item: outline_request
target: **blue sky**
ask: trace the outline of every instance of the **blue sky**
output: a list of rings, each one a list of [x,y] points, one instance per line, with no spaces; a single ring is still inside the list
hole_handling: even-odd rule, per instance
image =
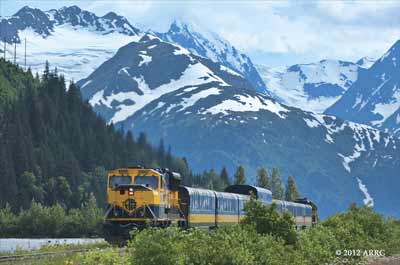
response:
[[[400,37],[400,18],[397,13],[400,8],[400,1],[259,1],[164,1],[110,1],[106,0],[96,1],[52,1],[48,0],[29,1],[1,0],[1,15],[6,16],[12,15],[25,5],[46,10],[53,8],[59,8],[66,5],[77,5],[83,9],[94,12],[99,16],[111,11],[126,16],[132,24],[144,30],[151,29],[164,32],[175,18],[197,24],[206,29],[214,31],[222,36],[243,52],[249,55],[254,62],[274,66],[311,62],[323,59],[338,59],[354,61],[364,56],[379,57]]]

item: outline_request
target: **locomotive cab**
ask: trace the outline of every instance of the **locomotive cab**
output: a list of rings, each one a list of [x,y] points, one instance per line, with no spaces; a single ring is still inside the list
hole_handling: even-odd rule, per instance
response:
[[[135,228],[141,229],[146,226],[153,226],[164,227],[169,225],[174,221],[178,222],[180,219],[178,200],[178,189],[180,182],[180,175],[165,169],[147,169],[140,167],[124,168],[109,171],[107,177],[107,197],[108,207],[105,217],[105,225],[107,231],[112,231],[113,236],[122,233],[127,236],[130,229]]]

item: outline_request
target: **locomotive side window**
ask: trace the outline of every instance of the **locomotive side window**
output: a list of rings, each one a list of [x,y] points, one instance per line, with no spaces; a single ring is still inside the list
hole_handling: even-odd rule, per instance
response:
[[[109,180],[109,186],[110,188],[114,188],[118,186],[119,185],[127,184],[131,184],[131,177],[129,176],[117,176],[113,175],[115,176],[111,176]]]
[[[139,185],[143,185],[147,187],[149,187],[155,190],[156,189],[158,188],[158,177],[156,176],[136,176],[134,180],[134,184]]]

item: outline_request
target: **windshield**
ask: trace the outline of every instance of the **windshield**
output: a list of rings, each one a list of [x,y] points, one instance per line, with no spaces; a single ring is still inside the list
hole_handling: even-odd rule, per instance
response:
[[[109,186],[110,188],[114,188],[118,185],[125,184],[131,184],[131,177],[129,176],[111,176],[109,180]]]
[[[136,176],[135,179],[134,184],[139,185],[144,185],[149,187],[153,189],[157,189],[158,187],[158,180],[157,176]]]

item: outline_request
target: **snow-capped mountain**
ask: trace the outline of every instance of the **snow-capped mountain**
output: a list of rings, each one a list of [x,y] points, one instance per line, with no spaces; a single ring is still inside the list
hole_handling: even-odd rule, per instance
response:
[[[163,33],[152,32],[158,37],[165,41],[177,44],[185,48],[196,55],[211,59],[212,61],[217,62],[227,67],[240,74],[249,81],[258,92],[264,93],[268,94],[268,90],[249,57],[239,51],[226,40],[215,33],[205,30],[194,24],[184,23],[181,21],[174,21],[167,32]]]
[[[233,85],[237,85],[245,89],[253,89],[251,85],[237,73],[222,65],[215,63],[208,59],[194,55],[184,48],[161,40],[157,37],[147,34],[137,42],[133,42],[120,48],[114,57],[104,63],[89,76],[77,83],[81,88],[84,98],[89,99],[89,103],[106,118],[107,122],[117,123],[123,121],[147,104],[163,95],[182,88],[189,92],[199,86],[210,84],[214,87]],[[197,95],[197,101],[207,94]],[[216,89],[212,88],[210,93]]]
[[[303,64],[298,64],[287,67],[276,67],[272,68],[261,65],[256,66],[273,97],[278,99],[282,103],[317,113],[322,113],[330,106],[338,100],[357,78],[360,68],[367,67],[369,61],[365,59],[361,59],[358,63],[336,60],[323,60],[317,63]]]
[[[68,7],[63,7],[58,10],[54,9],[44,12],[38,9],[25,6],[10,18],[1,19],[0,26],[2,34],[2,39],[9,43],[16,42],[20,44],[21,40],[19,32],[30,28],[36,33],[45,38],[52,34],[57,26],[65,25],[66,24],[76,29],[80,27],[88,28],[88,30],[98,32],[104,35],[116,32],[132,36],[137,35],[140,31],[131,25],[126,18],[119,16],[112,11],[101,17],[96,16],[95,14],[81,9],[75,5]]]
[[[27,67],[31,67],[34,72],[42,72],[46,59],[50,62],[52,67],[57,67],[59,72],[65,74],[67,80],[71,79],[78,80],[88,75],[104,61],[112,57],[119,47],[139,38],[140,31],[129,23],[127,19],[112,12],[100,17],[90,12],[83,10],[76,6],[64,7],[57,10],[53,9],[46,11],[25,6],[14,15],[0,20],[0,38],[8,43],[6,57],[12,60],[14,52],[13,42],[17,42],[17,64],[24,65],[24,44],[25,38],[27,43]]]
[[[357,80],[336,103],[326,110],[326,114],[334,115],[349,120],[370,125],[382,130],[386,130],[400,137],[400,39],[378,60],[369,68],[361,71]]]
[[[171,146],[175,154],[185,156],[194,170],[198,172],[210,168],[218,169],[225,165],[231,173],[237,165],[244,165],[250,184],[254,181],[256,168],[260,166],[279,167],[284,177],[294,174],[301,191],[317,203],[322,216],[344,209],[352,202],[366,203],[387,214],[400,214],[393,211],[393,206],[400,202],[400,198],[395,191],[400,182],[397,175],[400,168],[400,140],[368,126],[343,121],[333,117],[315,114],[281,104],[269,97],[257,92],[242,76],[220,64],[194,54],[184,48],[148,35],[119,49],[115,56],[104,63],[87,78],[78,82],[85,97],[98,113],[117,125],[136,134],[142,131],[156,144],[162,137],[165,143]]]

